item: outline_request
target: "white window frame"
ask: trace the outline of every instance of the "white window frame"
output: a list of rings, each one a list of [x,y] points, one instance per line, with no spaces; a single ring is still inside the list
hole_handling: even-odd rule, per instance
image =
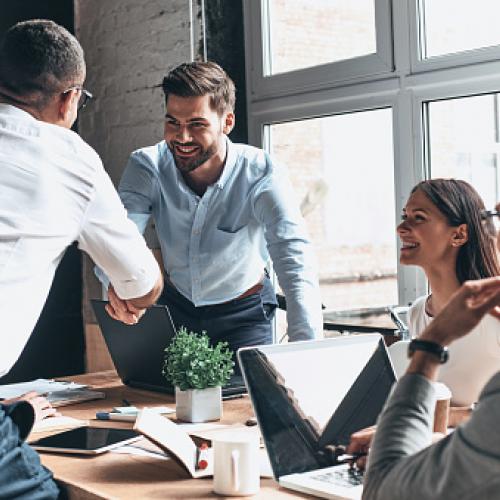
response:
[[[381,28],[376,29],[376,53],[350,59],[268,76],[269,73],[263,52],[269,53],[267,38],[261,36],[263,26],[267,25],[268,12],[262,4],[267,4],[266,0],[244,0],[244,12],[247,50],[252,53],[246,57],[252,61],[249,74],[251,81],[249,87],[254,96],[260,98],[266,97],[279,96],[286,92],[300,92],[304,89],[318,89],[331,87],[334,82],[343,83],[364,77],[371,78],[390,74],[394,70],[392,51],[392,39],[390,35],[391,14],[390,9],[391,0],[375,0],[375,24]]]
[[[325,71],[340,63],[267,77],[262,72],[262,47],[260,32],[261,26],[260,0],[244,0],[249,142],[258,147],[269,148],[264,132],[267,125],[310,118],[391,107],[393,118],[395,222],[399,221],[402,209],[413,186],[429,176],[426,156],[424,106],[429,101],[500,92],[500,62],[495,60],[494,53],[500,60],[500,46],[419,61],[417,13],[419,0],[375,0],[377,8],[378,37],[382,26],[388,30],[384,38],[391,40],[391,64],[379,73],[368,74],[364,58],[351,59],[348,64],[361,64],[357,70],[353,66],[349,79],[343,81],[338,78],[328,82]],[[401,266],[397,263],[399,304],[407,304],[428,291],[424,273],[412,266]],[[387,24],[380,18],[381,5],[386,5],[392,21]],[[395,244],[399,247],[399,239],[395,236]]]
[[[423,29],[420,23],[420,11],[423,0],[410,0],[409,16],[410,22],[409,27],[411,50],[411,64],[412,72],[416,73],[469,65],[484,62],[500,60],[500,45],[479,48],[422,59],[420,49],[423,33]],[[473,7],[473,2],[469,2],[472,9]]]

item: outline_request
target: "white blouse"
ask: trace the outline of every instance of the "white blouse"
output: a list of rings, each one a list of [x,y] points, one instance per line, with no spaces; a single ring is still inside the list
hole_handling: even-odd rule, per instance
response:
[[[482,388],[493,375],[500,370],[500,321],[490,315],[486,315],[477,326],[467,335],[453,342],[449,347],[449,360],[441,367],[438,380],[448,386],[452,393],[452,404],[457,405],[469,405],[477,401]],[[433,319],[426,312],[425,307],[428,296],[423,296],[415,300],[409,311],[409,329],[412,337],[418,337]]]

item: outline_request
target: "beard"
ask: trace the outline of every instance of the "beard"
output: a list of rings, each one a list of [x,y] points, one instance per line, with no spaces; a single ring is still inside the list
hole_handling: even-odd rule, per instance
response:
[[[217,147],[216,143],[212,143],[211,145],[204,149],[197,144],[192,143],[188,144],[183,144],[183,146],[196,146],[200,148],[199,152],[195,155],[188,157],[183,157],[182,155],[178,155],[175,145],[177,144],[175,143],[168,144],[172,152],[177,169],[183,173],[188,173],[193,171],[202,165],[215,155],[217,151]]]

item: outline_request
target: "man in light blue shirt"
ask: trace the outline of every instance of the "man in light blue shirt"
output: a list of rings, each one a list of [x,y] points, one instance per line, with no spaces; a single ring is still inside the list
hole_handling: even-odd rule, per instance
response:
[[[288,337],[292,341],[322,337],[322,317],[315,261],[301,215],[285,169],[275,164],[264,151],[245,145],[232,143],[227,136],[233,130],[235,93],[233,82],[218,65],[208,62],[194,62],[178,66],[164,78],[163,85],[167,108],[164,141],[132,153],[119,186],[119,194],[131,218],[143,232],[149,219],[153,215],[161,247],[166,278],[165,292],[159,301],[168,305],[176,327],[183,325],[194,331],[206,330],[212,341],[227,341],[233,351],[242,346],[269,343],[273,340],[271,322],[276,304],[274,291],[264,267],[270,256],[287,301]],[[122,319],[127,310],[111,288],[109,295],[114,319]]]

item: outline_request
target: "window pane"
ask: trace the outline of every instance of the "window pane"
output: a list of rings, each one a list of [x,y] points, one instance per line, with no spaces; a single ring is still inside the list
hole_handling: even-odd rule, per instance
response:
[[[274,157],[288,167],[297,197],[302,201],[301,208],[318,257],[320,284],[323,302],[328,310],[341,310],[384,306],[397,303],[395,214],[392,139],[392,114],[390,108],[272,125],[271,129],[271,151]]]
[[[472,2],[462,2],[455,0],[423,0],[422,18],[423,28],[423,57],[430,57],[496,45],[500,44],[500,30],[498,24],[500,17],[500,2],[493,0],[476,0]]]
[[[267,33],[270,50],[267,74],[276,74],[356,57],[376,52],[374,0],[293,0],[266,0],[269,16]]]
[[[453,177],[465,180],[473,185],[481,195],[487,207],[492,208],[500,197],[500,177],[498,163],[498,154],[500,150],[499,131],[498,94],[485,95],[432,102],[428,103],[430,167],[431,177]]]

